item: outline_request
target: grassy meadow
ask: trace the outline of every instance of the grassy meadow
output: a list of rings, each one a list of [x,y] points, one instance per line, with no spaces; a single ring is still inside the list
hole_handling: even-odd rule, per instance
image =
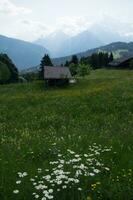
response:
[[[55,88],[46,90],[43,82],[38,82],[19,84],[1,85],[0,88],[0,200],[32,200],[34,199],[45,200],[49,199],[60,200],[133,200],[133,71],[118,70],[97,70],[91,72],[91,74],[83,79],[79,78],[76,84],[65,88]]]

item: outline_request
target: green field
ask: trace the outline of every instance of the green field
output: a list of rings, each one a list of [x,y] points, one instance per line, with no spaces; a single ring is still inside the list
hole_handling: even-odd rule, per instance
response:
[[[133,200],[133,71],[102,70],[92,71],[90,76],[83,79],[78,79],[76,84],[65,88],[45,90],[43,82],[38,82],[19,84],[1,85],[0,88],[0,200],[30,200],[34,199],[45,200],[49,199],[60,200]]]

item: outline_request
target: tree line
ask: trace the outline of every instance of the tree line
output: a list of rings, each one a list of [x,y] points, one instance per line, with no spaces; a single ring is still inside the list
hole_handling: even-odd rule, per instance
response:
[[[77,64],[82,63],[86,65],[90,65],[92,69],[97,69],[105,67],[108,67],[108,64],[113,61],[114,57],[113,59],[113,53],[100,52],[98,53],[94,53],[90,56],[86,57],[81,57],[79,60],[78,57],[75,55],[73,55],[71,60],[70,61],[66,61],[65,65],[63,66],[70,66],[72,63]]]
[[[84,76],[90,73],[90,69],[96,69],[104,67],[107,67],[108,63],[112,61],[113,59],[113,55],[112,53],[108,54],[110,53],[98,52],[100,53],[95,53],[88,57],[81,57],[79,60],[78,57],[75,55],[73,55],[70,61],[65,61],[67,62],[63,65],[62,63],[62,67],[65,66],[69,67],[69,68],[71,72],[72,76],[78,75],[79,76]],[[18,70],[14,63],[12,61],[7,54],[2,54],[1,52],[0,57],[0,84],[11,83],[15,83],[19,81],[19,75]],[[51,59],[48,54],[45,54],[41,60],[40,64],[40,68],[38,76],[35,72],[34,74],[34,72],[30,74],[28,73],[23,77],[27,79],[28,80],[34,80],[39,79],[43,80],[44,76],[44,66],[53,66],[52,60]]]
[[[100,53],[95,53],[88,57],[80,57],[82,58],[78,59],[77,55],[73,55],[70,61],[66,61],[65,65],[61,64],[62,67],[69,67],[69,68],[71,72],[72,76],[78,75],[80,76],[84,76],[90,73],[90,69],[97,69],[105,67],[107,67],[109,62],[113,61],[113,53],[99,52]],[[43,79],[44,73],[44,66],[53,66],[53,64],[48,54],[46,54],[42,59],[40,64],[40,68],[39,75],[40,79]]]
[[[63,65],[69,67],[71,72],[73,76],[76,75],[84,76],[85,75],[89,73],[90,69],[94,69],[92,70],[108,67],[108,64],[113,61],[114,57],[113,59],[113,54],[112,52],[110,53],[101,52],[97,53],[93,53],[91,56],[87,57],[81,57],[79,60],[78,57],[75,55],[73,55],[71,60],[70,61],[66,61],[65,65]]]

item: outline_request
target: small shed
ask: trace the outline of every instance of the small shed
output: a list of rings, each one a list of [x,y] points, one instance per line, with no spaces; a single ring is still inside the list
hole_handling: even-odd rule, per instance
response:
[[[46,86],[59,86],[69,84],[69,82],[72,77],[72,76],[68,67],[60,67],[48,66],[44,66],[44,78]]]
[[[130,68],[130,64],[133,59],[133,56],[127,56],[120,58],[113,61],[109,63],[110,68],[111,67],[123,69],[129,69]]]

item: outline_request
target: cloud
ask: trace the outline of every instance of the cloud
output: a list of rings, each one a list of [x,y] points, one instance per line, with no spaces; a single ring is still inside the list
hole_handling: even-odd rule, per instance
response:
[[[30,19],[25,16],[22,16],[21,13],[27,13],[25,9],[21,7],[17,7],[9,2],[9,0],[0,0],[0,12],[1,14],[1,10],[4,10],[4,14],[6,11],[9,16],[4,15],[4,19],[3,21],[1,16],[1,25],[3,22],[3,26],[1,26],[1,34],[4,34],[12,37],[19,38],[24,40],[31,41],[31,42],[36,40],[39,38],[44,37],[55,31],[60,30],[61,30],[65,33],[71,36],[77,35],[79,33],[84,31],[89,30],[95,33],[99,33],[100,30],[104,32],[116,33],[122,36],[130,37],[132,37],[133,33],[133,24],[130,22],[123,22],[116,18],[113,18],[105,14],[97,20],[92,17],[81,16],[77,17],[65,17],[57,18],[55,23],[53,26],[52,24],[48,25],[40,21]],[[11,15],[17,15],[20,14],[20,17],[16,16],[14,18],[14,22],[10,16]],[[7,7],[5,6],[4,2],[7,3],[8,1],[8,5]],[[1,6],[2,5],[4,5],[3,8],[6,7],[5,11]],[[4,26],[5,23],[8,23],[8,26]]]
[[[87,29],[91,26],[92,22],[91,22],[86,18],[88,17],[72,17],[74,18],[67,17],[63,17],[58,19],[57,18],[55,25],[53,26],[49,26],[41,22],[37,21],[30,20],[25,18],[21,20],[18,20],[16,26],[19,27],[14,34],[17,37],[24,38],[22,39],[33,41],[39,38],[44,37],[55,31],[59,30],[63,30],[63,32],[69,35],[73,36]]]
[[[63,17],[58,19],[57,22],[57,28],[59,29],[63,29],[64,32],[70,35],[75,35],[89,28],[94,22],[90,20],[86,17],[80,16],[82,17]]]
[[[31,12],[31,10],[24,7],[17,6],[14,4],[9,0],[0,0],[0,14],[3,15],[12,15],[12,16],[20,14],[27,14]]]
[[[41,22],[37,21],[33,21],[25,18],[21,20],[17,20],[17,21],[14,25],[14,36],[18,38],[21,38],[28,41],[33,41],[41,37],[43,37],[54,31],[55,30],[45,24]],[[15,29],[15,27],[20,27],[17,29]]]

